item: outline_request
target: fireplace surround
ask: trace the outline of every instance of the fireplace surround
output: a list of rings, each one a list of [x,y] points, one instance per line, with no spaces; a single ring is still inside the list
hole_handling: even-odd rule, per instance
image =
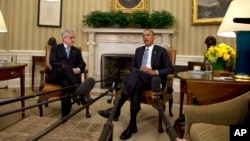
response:
[[[134,53],[136,48],[143,45],[142,37],[142,33],[144,29],[129,29],[107,28],[85,28],[84,27],[83,32],[87,34],[88,39],[87,40],[88,53],[87,63],[87,67],[89,71],[88,76],[91,77],[95,78],[96,80],[100,80],[104,78],[106,76],[101,76],[103,72],[102,71],[102,65],[101,67],[102,60],[102,56],[104,55],[111,57],[117,56],[118,57],[124,56],[124,57],[128,56],[132,57]],[[157,44],[166,48],[170,48],[171,46],[171,36],[174,32],[174,29],[152,29],[155,33],[156,38],[155,40],[155,44]]]
[[[132,54],[102,54],[101,61],[101,80],[104,80],[110,77],[111,77],[112,74],[118,70],[118,73],[113,75],[115,75],[116,76],[112,76],[116,79],[116,81],[120,82],[123,80],[124,76],[124,75],[130,68],[133,56],[135,56]],[[103,81],[101,83],[101,88],[111,87],[111,83],[107,84]]]

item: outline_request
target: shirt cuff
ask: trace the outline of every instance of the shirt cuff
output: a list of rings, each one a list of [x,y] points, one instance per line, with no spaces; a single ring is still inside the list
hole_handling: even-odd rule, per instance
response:
[[[159,76],[159,74],[158,70],[155,70],[157,76],[158,74]]]
[[[78,67],[79,68],[75,68],[77,69],[79,73],[81,73],[81,69]]]

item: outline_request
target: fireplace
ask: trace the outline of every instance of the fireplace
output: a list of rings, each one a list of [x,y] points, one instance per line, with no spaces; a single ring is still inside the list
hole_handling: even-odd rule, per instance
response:
[[[87,43],[88,51],[88,55],[87,62],[88,76],[97,79],[95,80],[100,80],[105,78],[107,74],[111,73],[112,70],[108,67],[105,66],[110,65],[118,61],[124,61],[125,58],[129,60],[135,52],[136,48],[143,45],[142,37],[142,33],[144,29],[136,29],[104,28],[84,28],[83,32],[87,33],[88,40]],[[170,48],[170,35],[174,33],[174,29],[152,29],[155,33],[156,38],[155,40],[155,44],[159,45],[166,48]],[[104,73],[104,69],[101,64],[103,63],[107,70]],[[118,65],[120,70],[124,70],[123,66]],[[104,85],[99,83],[95,86],[102,86]],[[127,67],[130,65],[126,64],[121,64]],[[108,61],[112,60],[111,63]],[[106,59],[102,58],[106,57]]]
[[[110,76],[114,71],[118,69],[118,73],[113,77],[115,77],[117,82],[119,83],[123,80],[125,72],[129,70],[131,65],[132,59],[134,55],[126,54],[103,54],[101,58],[101,80],[104,80],[110,77]],[[101,84],[101,88],[111,87],[112,83],[107,83],[104,81],[102,81]]]

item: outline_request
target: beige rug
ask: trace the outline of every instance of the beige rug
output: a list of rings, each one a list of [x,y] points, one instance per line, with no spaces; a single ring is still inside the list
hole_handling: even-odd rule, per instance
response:
[[[103,124],[80,121],[69,120],[64,124],[62,124],[42,138],[41,141],[62,141],[60,140],[71,141],[81,140],[90,141],[96,141],[98,140],[103,127]],[[9,141],[26,141],[31,139],[40,132],[47,128],[52,124],[58,120],[59,119],[53,118],[43,117],[33,116],[29,116],[24,119],[8,128],[0,132],[0,140]]]
[[[0,117],[0,129],[2,128],[0,135],[0,141],[23,141],[30,140],[33,136],[42,131],[51,125],[59,120],[61,116],[60,109],[60,102],[54,102],[49,104],[49,107],[44,108],[44,117],[39,117],[39,112],[38,108],[33,108],[25,111],[27,117],[21,120],[21,114],[19,113],[14,114],[4,117]],[[85,118],[85,110],[80,112],[71,118],[64,124],[62,124],[39,140],[43,141],[95,141],[99,140],[100,135],[107,120],[99,115],[98,115],[97,111],[99,110],[108,108],[112,106],[112,104],[108,104],[106,98],[102,98],[91,105],[90,110],[92,117],[90,118]],[[138,115],[137,122],[138,132],[131,137],[128,141],[136,141],[140,140],[147,141],[169,141],[169,137],[166,132],[162,133],[158,133],[158,114],[157,110],[150,105],[146,105],[142,104],[142,109]],[[118,138],[127,126],[129,122],[130,118],[129,106],[130,102],[126,102],[123,107],[121,115],[118,122],[113,122],[114,126],[113,141],[121,140]],[[174,117],[169,117],[168,112],[168,107],[167,105],[166,115],[169,120],[173,125],[178,116],[179,110],[178,104],[174,104],[173,109]],[[0,112],[20,107],[20,102],[16,102],[7,106],[0,106]],[[36,104],[37,99],[33,98],[26,101],[26,106]],[[73,105],[72,111],[76,110],[80,107],[77,105]],[[165,131],[165,126],[163,122],[163,128]]]

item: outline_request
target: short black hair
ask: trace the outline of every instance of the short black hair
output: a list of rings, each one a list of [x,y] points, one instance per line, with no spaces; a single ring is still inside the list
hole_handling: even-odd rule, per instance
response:
[[[52,46],[57,44],[56,38],[52,37],[51,36],[48,40],[48,45]]]
[[[215,37],[213,36],[207,36],[205,40],[205,44],[210,45],[216,45],[217,42]]]
[[[143,31],[149,31],[153,34],[151,35],[155,35],[154,31],[150,29],[146,29]]]

